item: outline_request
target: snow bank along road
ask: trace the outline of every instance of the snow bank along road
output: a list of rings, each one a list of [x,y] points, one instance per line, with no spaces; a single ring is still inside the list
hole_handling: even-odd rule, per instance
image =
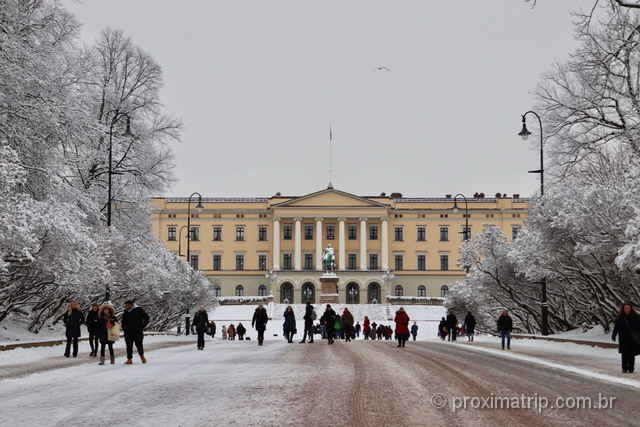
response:
[[[86,425],[103,426],[134,425],[203,426],[250,425],[349,426],[554,425],[634,425],[640,417],[640,389],[514,358],[494,351],[475,350],[465,343],[411,342],[402,350],[392,341],[337,342],[331,346],[320,340],[313,344],[288,344],[283,341],[268,341],[258,348],[255,341],[208,341],[205,351],[195,351],[195,343],[148,351],[148,365],[114,365],[98,366],[92,363],[42,370],[37,366],[51,364],[49,358],[31,362],[34,373],[22,377],[0,380],[0,425]],[[557,408],[558,403],[567,406],[584,406],[591,397],[591,409]],[[639,380],[632,374],[627,379]]]

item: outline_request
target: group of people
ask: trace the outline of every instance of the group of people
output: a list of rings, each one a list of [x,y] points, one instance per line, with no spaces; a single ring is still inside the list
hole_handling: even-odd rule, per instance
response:
[[[87,328],[91,350],[90,357],[97,357],[98,349],[100,343],[100,360],[99,365],[105,365],[105,352],[108,347],[110,358],[110,363],[115,365],[114,343],[119,340],[121,331],[123,332],[126,345],[127,357],[125,364],[133,364],[133,346],[135,346],[142,363],[147,363],[144,353],[143,341],[144,337],[144,329],[149,322],[149,315],[131,299],[124,302],[124,308],[119,320],[116,316],[116,309],[109,303],[105,303],[101,306],[94,303],[85,317],[76,300],[72,301],[62,318],[65,328],[66,342],[65,357],[78,357],[78,340],[81,336],[81,325],[85,324]]]
[[[438,327],[438,336],[444,341],[457,341],[457,336],[466,335],[468,342],[473,342],[475,334],[476,324],[475,316],[469,310],[467,313],[461,326],[454,312],[450,310],[446,317],[442,317]],[[508,315],[508,311],[505,310],[497,320],[497,329],[501,337],[501,341],[502,349],[504,350],[506,341],[506,349],[510,350],[511,334],[513,327],[513,323],[512,318]]]

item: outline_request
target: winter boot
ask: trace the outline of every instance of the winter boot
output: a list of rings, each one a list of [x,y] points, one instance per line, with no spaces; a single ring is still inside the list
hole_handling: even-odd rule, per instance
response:
[[[132,365],[133,363],[132,359],[127,359],[127,361],[123,364],[128,365]]]
[[[140,355],[140,358],[143,364],[146,364],[147,362],[147,360],[144,355]]]
[[[101,355],[99,365],[104,365],[105,363],[105,358],[106,357],[102,356]]]
[[[110,356],[110,362],[111,364],[115,364],[115,356]]]

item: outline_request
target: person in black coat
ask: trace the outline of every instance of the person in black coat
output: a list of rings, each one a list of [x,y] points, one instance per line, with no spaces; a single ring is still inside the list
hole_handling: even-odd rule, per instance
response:
[[[314,342],[313,337],[313,323],[316,319],[317,316],[315,312],[314,308],[308,300],[305,309],[305,313],[303,317],[304,321],[304,332],[302,341],[299,343],[305,343],[308,335],[310,344]]]
[[[476,322],[475,318],[469,310],[466,316],[465,317],[464,322],[464,326],[466,333],[467,338],[468,336],[468,341],[473,342],[474,338]]]
[[[89,340],[91,348],[91,357],[96,357],[98,350],[98,343],[99,339],[98,332],[99,310],[99,305],[94,303],[91,308],[86,317],[86,325],[88,330],[89,336]]]
[[[622,368],[623,373],[634,373],[635,356],[640,354],[640,317],[635,311],[630,303],[624,303],[621,308],[614,322],[614,326],[611,339],[615,342],[618,336],[619,348],[619,353],[621,354]]]
[[[287,306],[287,307],[283,315],[284,319],[283,326],[283,332],[284,336],[288,343],[293,343],[292,339],[296,332],[296,325],[295,314],[291,306]]]
[[[448,325],[444,316],[442,318],[438,326],[438,334],[441,338],[444,342],[445,341],[448,334]]]
[[[200,306],[198,311],[194,314],[192,323],[191,328],[193,332],[194,328],[198,336],[197,341],[197,350],[204,350],[205,345],[205,341],[204,336],[207,332],[209,325],[209,321],[208,316],[206,310],[204,306]]]
[[[454,313],[450,311],[446,318],[448,331],[449,331],[449,336],[448,340],[451,341],[456,341],[457,335],[457,326],[458,322],[457,318]]]
[[[133,364],[133,345],[135,344],[138,353],[143,364],[144,363],[148,362],[144,355],[143,341],[144,335],[143,331],[149,322],[149,317],[142,307],[137,306],[132,300],[127,300],[124,304],[125,309],[122,315],[121,324],[125,340],[127,352],[127,360],[124,364]]]
[[[413,338],[413,341],[416,341],[416,338],[418,330],[417,322],[413,322],[415,323],[411,326],[410,332]]]
[[[507,340],[507,349],[510,350],[511,332],[513,328],[513,324],[512,319],[508,314],[508,310],[504,310],[502,314],[497,321],[497,328],[501,336],[501,342],[503,351],[505,348],[505,337]]]
[[[81,335],[81,331],[80,326],[85,322],[84,315],[75,300],[70,303],[68,309],[63,316],[63,323],[66,328],[65,334],[67,339],[66,348],[64,355],[66,358],[70,357],[70,352],[71,346],[73,343],[73,357],[77,357],[78,349],[78,339]]]
[[[321,319],[321,323],[325,325],[327,334],[328,344],[334,344],[335,325],[337,317],[336,313],[332,308],[330,304],[327,304],[325,311]]]
[[[358,338],[361,330],[362,328],[359,322],[359,320],[355,326],[355,337]]]
[[[254,313],[252,321],[252,327],[254,327],[258,333],[258,345],[262,347],[264,339],[264,334],[268,320],[268,315],[266,310],[261,303],[259,304]]]
[[[214,320],[210,321],[210,326],[209,324],[210,330],[210,334],[213,339],[215,337],[216,329],[216,325]]]
[[[244,340],[244,336],[246,333],[246,328],[242,325],[241,321],[237,326],[236,330],[239,340]]]

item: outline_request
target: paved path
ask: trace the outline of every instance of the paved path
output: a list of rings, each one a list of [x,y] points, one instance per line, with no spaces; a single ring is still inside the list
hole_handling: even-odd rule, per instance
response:
[[[331,346],[317,339],[315,344],[288,344],[282,341],[267,341],[264,347],[257,347],[255,341],[209,342],[204,352],[199,352],[191,345],[150,351],[150,364],[127,367],[65,366],[57,371],[48,360],[31,367],[32,371],[44,373],[0,382],[0,414],[6,414],[6,420],[18,417],[26,424],[39,421],[39,425],[76,425],[87,423],[98,425],[176,425],[361,426],[528,426],[571,425],[576,426],[637,425],[640,415],[640,390],[493,354],[474,351],[459,343],[411,342],[402,350],[392,341],[337,342]],[[600,404],[599,393],[608,401],[614,397],[613,409],[539,409],[534,405],[544,399],[554,406],[557,398],[590,397],[593,405]],[[523,394],[530,399],[530,409],[495,409],[497,398],[520,399]],[[460,404],[466,395],[468,408],[453,409],[454,402]],[[74,397],[64,396],[69,384],[73,385]],[[480,409],[470,407],[483,403],[490,406]],[[96,398],[86,397],[97,389]],[[639,373],[625,378],[640,379]]]

